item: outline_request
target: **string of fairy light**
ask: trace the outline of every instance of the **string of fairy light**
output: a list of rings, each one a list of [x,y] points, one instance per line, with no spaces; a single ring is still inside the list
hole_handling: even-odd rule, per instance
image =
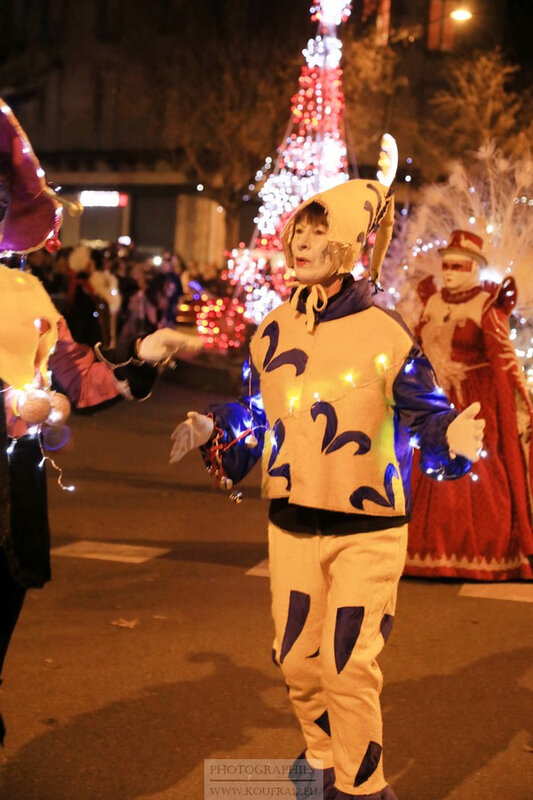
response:
[[[33,382],[19,389],[10,384],[1,390],[6,398],[6,404],[11,410],[15,418],[19,418],[25,425],[22,435],[25,440],[29,437],[37,440],[41,455],[38,468],[43,469],[47,461],[57,473],[57,482],[61,489],[71,492],[75,490],[75,485],[63,483],[63,471],[46,451],[61,449],[70,437],[70,430],[65,424],[70,412],[70,402],[66,396],[51,389],[51,372],[46,370],[44,382],[39,371]],[[13,456],[20,436],[11,436],[6,451],[8,461]]]

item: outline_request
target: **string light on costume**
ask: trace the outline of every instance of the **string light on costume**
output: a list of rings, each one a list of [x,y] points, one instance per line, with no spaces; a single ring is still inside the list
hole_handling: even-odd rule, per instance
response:
[[[7,386],[3,390],[6,394],[6,403],[16,417],[27,424],[25,438],[37,438],[42,457],[38,465],[42,470],[47,460],[59,472],[58,483],[61,488],[68,491],[73,491],[75,486],[65,486],[62,482],[62,470],[44,451],[44,446],[49,450],[57,450],[64,446],[70,437],[70,429],[64,424],[70,413],[71,407],[70,402],[66,396],[50,389],[51,381],[51,372],[45,369],[42,373],[37,373],[32,384],[28,384],[22,389],[18,389],[13,386]],[[6,450],[8,457],[12,455],[16,447],[19,437],[13,437]],[[40,330],[40,325],[35,320],[36,327]]]
[[[350,385],[354,388],[355,388],[356,383],[355,385],[354,377],[352,372],[347,372],[343,377],[344,381]]]
[[[277,454],[278,444],[275,432],[262,424],[254,424],[255,419],[252,408],[255,399],[259,399],[260,395],[253,395],[252,390],[258,377],[257,371],[251,369],[249,360],[243,365],[242,374],[243,382],[248,381],[248,393],[247,402],[250,413],[243,407],[237,419],[243,421],[241,426],[233,417],[230,429],[234,431],[234,438],[226,444],[218,440],[224,437],[223,431],[215,427],[217,434],[214,438],[208,454],[210,464],[207,468],[208,472],[215,476],[215,486],[226,489],[231,489],[233,485],[225,474],[221,455],[232,447],[242,444],[250,450],[258,446],[259,441],[255,433],[262,430],[269,439],[272,451],[270,464],[274,461]],[[358,388],[354,380],[353,371],[342,374],[338,374],[337,378],[341,385],[328,387],[329,396],[325,404],[340,400],[345,397],[353,390]],[[301,402],[301,396],[297,394],[287,394],[288,405],[287,410],[276,422],[276,426],[292,415]],[[440,482],[454,475],[447,473],[447,468],[443,465],[423,467],[424,472]],[[314,400],[309,406],[298,409],[303,415],[312,409],[316,402],[321,402],[321,394],[316,391],[312,393]],[[410,448],[420,449],[420,437],[415,434],[408,439]],[[375,363],[387,367],[389,361],[385,354],[379,354],[375,359]],[[405,371],[411,372],[416,366],[417,358],[412,358],[406,361]],[[242,502],[242,493],[237,493],[229,498],[236,502]],[[442,387],[434,387],[432,391],[436,394],[444,394]],[[483,458],[487,456],[486,450],[480,450],[479,455]],[[372,377],[369,383],[380,381],[381,377]],[[470,477],[475,481],[479,480],[479,476],[475,473]],[[350,385],[350,390],[341,384]],[[364,382],[363,387],[369,384]]]
[[[49,456],[43,453],[43,457],[40,465],[49,462],[52,467],[58,472],[57,483],[63,491],[73,492],[76,490],[76,486],[73,484],[65,485],[62,481],[63,473],[63,469],[57,465],[55,461]]]
[[[387,369],[389,364],[389,360],[386,354],[383,353],[378,355],[375,359],[375,363],[376,367],[379,371],[383,372]]]

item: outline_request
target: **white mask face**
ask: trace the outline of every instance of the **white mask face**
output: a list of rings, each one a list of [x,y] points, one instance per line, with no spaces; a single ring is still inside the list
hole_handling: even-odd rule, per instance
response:
[[[291,243],[291,252],[293,257],[296,279],[303,284],[321,283],[333,274],[333,263],[329,251],[327,236],[327,226],[322,223],[314,223],[304,218],[295,225],[293,237]]]
[[[442,267],[442,272],[443,282],[446,288],[452,292],[465,291],[478,285],[479,281],[479,276],[477,264],[474,259],[461,255],[453,255],[449,254],[443,258]]]

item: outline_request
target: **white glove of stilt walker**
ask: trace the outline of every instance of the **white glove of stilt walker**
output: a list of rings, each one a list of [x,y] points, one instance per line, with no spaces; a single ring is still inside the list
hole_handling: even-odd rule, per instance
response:
[[[480,403],[476,401],[469,406],[456,417],[447,428],[446,435],[451,457],[454,458],[458,455],[463,456],[472,462],[478,461],[481,453],[483,438],[483,431],[485,427],[485,419],[475,419],[481,408]]]
[[[170,328],[162,328],[148,335],[139,342],[137,349],[137,353],[140,359],[153,364],[170,362],[174,357],[191,356],[198,354],[203,348],[203,344],[202,340],[189,334],[183,333]]]
[[[171,435],[172,445],[169,461],[172,464],[179,462],[187,453],[208,442],[214,430],[214,423],[212,419],[207,416],[194,411],[188,411],[186,420],[178,424]]]

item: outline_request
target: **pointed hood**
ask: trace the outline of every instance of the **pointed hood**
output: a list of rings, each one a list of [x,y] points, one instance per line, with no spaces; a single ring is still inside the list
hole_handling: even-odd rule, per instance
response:
[[[378,280],[383,259],[391,239],[394,219],[394,202],[390,188],[375,180],[353,179],[317,194],[300,204],[286,224],[281,236],[287,265],[292,268],[293,264],[291,249],[295,218],[307,206],[314,202],[320,203],[326,211],[328,222],[327,236],[336,273],[350,272],[370,233],[377,228],[377,233],[371,262],[370,275],[373,281]]]
[[[5,252],[26,253],[42,247],[49,238],[57,233],[61,220],[62,211],[60,202],[45,181],[44,172],[23,129],[9,106],[0,97],[0,253]]]

